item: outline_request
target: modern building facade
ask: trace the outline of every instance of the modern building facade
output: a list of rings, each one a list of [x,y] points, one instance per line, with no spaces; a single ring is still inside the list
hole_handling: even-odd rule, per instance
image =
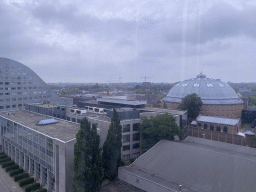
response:
[[[48,189],[48,192],[54,191],[59,192],[67,192],[72,191],[72,185],[74,162],[73,163],[74,155],[74,145],[76,141],[76,134],[80,128],[79,124],[74,123],[59,119],[53,119],[43,115],[30,112],[28,111],[20,110],[13,112],[4,112],[0,113],[0,121],[1,131],[0,140],[1,150],[4,152],[21,167],[37,180],[40,181],[40,184]]]
[[[166,103],[169,108],[177,109],[182,101],[186,95],[190,94],[195,93],[200,97],[203,103],[200,113],[202,115],[209,116],[213,116],[227,118],[241,119],[242,113],[243,108],[244,110],[244,102],[237,95],[233,88],[228,85],[228,84],[221,81],[218,79],[205,78],[207,76],[201,73],[195,78],[191,79],[180,82],[173,86],[170,90],[166,97],[161,100]]]
[[[48,103],[61,104],[71,106],[73,105],[73,100],[69,98],[61,98],[54,92],[51,89],[36,73],[26,66],[16,61],[4,58],[0,58],[0,111],[12,110],[23,109],[26,103]]]

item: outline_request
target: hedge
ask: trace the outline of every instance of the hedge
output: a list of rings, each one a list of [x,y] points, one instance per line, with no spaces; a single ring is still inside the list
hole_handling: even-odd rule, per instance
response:
[[[5,154],[1,155],[0,154],[0,159],[3,159],[9,157]]]
[[[0,160],[0,164],[2,164],[6,162],[11,160],[12,159],[8,157]]]
[[[9,161],[7,162],[2,163],[2,168],[5,168],[16,164],[15,163],[14,161]]]
[[[34,191],[40,188],[40,184],[38,183],[34,183],[30,185],[26,185],[25,188],[24,186],[25,192],[29,192]]]
[[[18,181],[25,178],[29,177],[29,174],[27,173],[22,173],[14,176],[14,181]]]
[[[17,164],[10,166],[5,169],[7,173],[8,172],[12,170],[16,170],[19,169],[19,165],[15,165]]]
[[[40,188],[34,191],[35,192],[47,192],[47,189],[43,188]]]
[[[21,168],[21,169],[13,170],[12,169],[9,173],[9,175],[12,177],[19,174],[24,172],[25,171]]]
[[[23,178],[25,179],[21,179],[19,182],[19,186],[21,187],[25,185],[30,184],[34,182],[34,178]]]
[[[4,152],[0,152],[0,155],[5,155],[5,153]]]

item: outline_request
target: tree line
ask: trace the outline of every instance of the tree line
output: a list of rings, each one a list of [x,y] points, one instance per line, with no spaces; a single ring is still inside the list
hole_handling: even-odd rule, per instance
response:
[[[106,179],[112,181],[116,179],[118,175],[118,168],[121,164],[122,131],[122,125],[121,127],[117,111],[113,108],[113,114],[107,136],[102,149],[100,149],[100,137],[97,133],[97,129],[95,124],[91,124],[86,118],[82,119],[80,123],[80,129],[76,136],[76,142],[74,148],[74,176],[72,186],[74,192],[96,192],[100,191],[102,182]],[[141,144],[140,148],[146,150],[152,147],[162,139],[173,140],[175,135],[182,137],[184,133],[176,123],[176,118],[167,113],[165,114],[161,114],[149,117],[142,117],[142,121],[138,129],[141,140]]]
[[[86,118],[82,119],[80,123],[80,129],[76,136],[76,142],[74,148],[74,176],[72,186],[74,192],[96,192],[100,191],[102,183],[104,179],[108,179],[112,181],[117,178],[118,172],[118,168],[121,163],[122,129],[118,115],[117,111],[114,108],[113,115],[106,139],[103,146],[103,151],[101,151],[100,146],[100,137],[97,133],[97,129],[95,124],[91,124]]]

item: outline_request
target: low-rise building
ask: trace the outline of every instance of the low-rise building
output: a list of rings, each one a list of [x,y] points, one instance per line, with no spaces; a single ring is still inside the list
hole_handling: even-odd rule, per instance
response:
[[[0,119],[1,129],[0,140],[1,150],[4,152],[21,167],[37,180],[39,180],[41,185],[47,188],[49,192],[54,191],[59,192],[72,191],[72,183],[74,168],[74,145],[76,141],[76,135],[81,125],[60,119],[54,119],[51,117],[23,110],[18,110],[20,111],[4,112],[0,113]]]
[[[253,184],[256,178],[255,172],[256,164],[255,157],[256,153],[256,149],[242,146],[224,143],[200,138],[189,137],[184,141],[174,141],[162,140],[141,156],[133,163],[129,166],[123,167],[119,167],[119,171],[118,178],[143,190],[150,192],[176,192],[180,191],[185,192],[192,191],[215,192],[217,191],[222,192],[232,191],[233,192],[247,192],[256,191],[256,185]]]
[[[217,117],[207,116],[199,115],[196,120],[197,121],[193,121],[192,123],[195,127],[209,130],[213,131],[217,131],[227,133],[236,135],[237,134],[240,132],[241,123],[240,119],[233,119]]]

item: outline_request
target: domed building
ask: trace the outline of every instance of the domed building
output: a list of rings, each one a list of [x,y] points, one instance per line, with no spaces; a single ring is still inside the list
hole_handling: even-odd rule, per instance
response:
[[[167,105],[168,109],[169,108],[177,109],[180,104],[186,95],[190,94],[195,93],[200,97],[203,103],[200,113],[201,115],[228,118],[232,118],[234,119],[241,118],[242,110],[244,107],[244,102],[237,95],[233,88],[228,85],[228,84],[223,82],[218,79],[206,78],[206,75],[201,73],[195,78],[191,79],[180,82],[173,86],[170,90],[166,97],[162,99]]]

